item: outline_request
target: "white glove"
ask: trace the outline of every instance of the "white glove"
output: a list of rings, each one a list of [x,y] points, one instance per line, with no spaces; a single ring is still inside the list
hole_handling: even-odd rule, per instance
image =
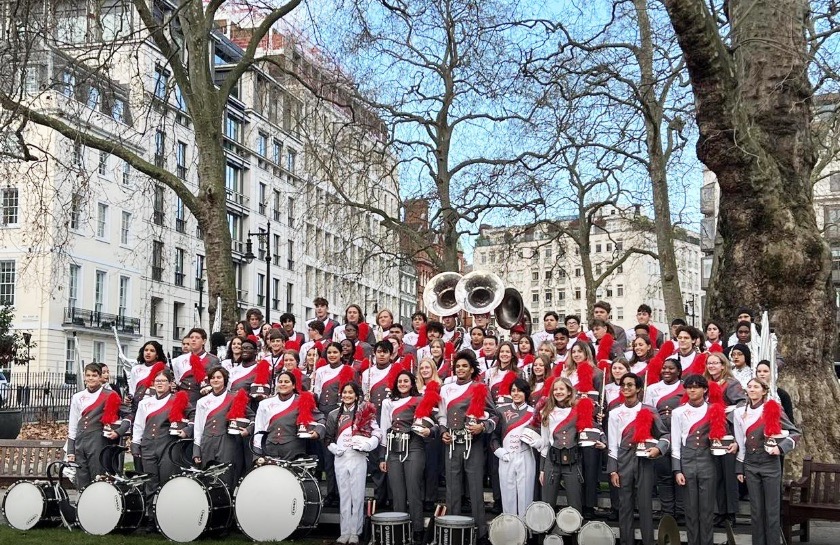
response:
[[[353,449],[365,452],[369,452],[375,449],[379,444],[379,439],[375,437],[354,436],[352,440],[353,440]]]
[[[339,448],[337,444],[335,443],[331,443],[327,448],[335,457],[339,457],[343,455],[345,451],[345,449]]]
[[[494,452],[497,458],[498,458],[502,461],[506,462],[510,462],[510,457],[509,452],[505,449],[501,447],[498,447]]]

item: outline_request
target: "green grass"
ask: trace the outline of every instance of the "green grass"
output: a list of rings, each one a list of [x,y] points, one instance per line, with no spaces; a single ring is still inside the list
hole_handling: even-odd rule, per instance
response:
[[[39,544],[84,545],[160,545],[173,542],[167,541],[162,535],[154,534],[92,536],[85,533],[81,530],[75,529],[71,532],[65,529],[35,529],[27,531],[17,531],[5,525],[0,525],[0,545],[32,545]],[[254,543],[249,539],[240,533],[234,533],[222,539],[204,539],[194,542],[200,545],[217,545],[233,543]],[[319,539],[308,538],[300,540],[277,542],[292,545],[323,545],[327,543],[331,543],[334,539]]]

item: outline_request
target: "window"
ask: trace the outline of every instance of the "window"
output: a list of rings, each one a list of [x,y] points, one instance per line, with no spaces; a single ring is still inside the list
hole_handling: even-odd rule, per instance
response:
[[[226,188],[229,194],[242,194],[242,182],[241,169],[227,162],[225,170],[225,180]]]
[[[546,272],[545,270],[544,276],[545,280],[551,280],[552,278],[552,272],[551,270],[547,270]]]
[[[205,257],[202,255],[196,255],[195,268],[195,289],[198,291],[202,291],[203,287],[203,277],[204,273]]]
[[[83,165],[84,159],[84,148],[82,144],[75,141],[73,145],[72,162],[73,164],[79,166]]]
[[[178,286],[183,286],[185,277],[184,270],[185,253],[184,249],[180,248],[175,248],[175,285]]]
[[[286,312],[293,313],[293,291],[294,285],[291,283],[287,283],[286,290],[286,300],[287,298]]]
[[[280,280],[275,278],[276,279],[272,279],[272,309],[276,310],[280,310],[280,301],[279,297],[280,289]]]
[[[162,302],[161,298],[153,297],[152,296],[150,304],[150,334],[153,336],[160,337],[163,333],[162,324],[158,323],[159,315],[159,307]]]
[[[101,104],[101,95],[99,90],[96,86],[92,86],[88,88],[86,104],[89,108],[95,111],[98,111]]]
[[[155,184],[153,192],[153,223],[162,226],[164,223],[164,188]]]
[[[825,232],[825,236],[831,238],[836,238],[840,237],[840,207],[825,207],[824,212]]]
[[[184,304],[176,301],[173,305],[173,329],[172,334],[173,340],[180,341],[183,337],[184,332],[182,327],[180,326],[181,320],[180,318],[183,312]]]
[[[595,275],[601,275],[602,273],[602,264],[598,263],[600,264],[596,264],[595,269]]]
[[[12,225],[18,223],[18,189],[8,187],[2,190],[2,217],[4,225]]]
[[[552,301],[552,292],[550,291],[546,291],[544,295],[545,301],[546,303],[550,304]]]
[[[175,228],[177,232],[184,233],[186,232],[185,207],[183,202],[180,198],[176,196],[175,221]]]
[[[69,98],[73,98],[75,91],[76,79],[74,74],[70,71],[65,69],[62,73],[61,78],[62,80],[61,93],[65,96]]]
[[[262,157],[268,157],[268,136],[260,131],[257,138],[257,153]]]
[[[287,150],[287,155],[286,168],[290,173],[295,174],[296,152],[290,149]]]
[[[105,343],[102,341],[93,341],[93,352],[92,356],[93,358],[93,362],[100,363],[105,363]]]
[[[624,314],[623,307],[617,307],[616,310],[616,321],[622,321],[624,318]]]
[[[127,315],[127,310],[129,294],[130,278],[125,276],[120,276],[119,281],[119,291],[118,314],[119,316],[123,317]]]
[[[532,292],[532,302],[534,305],[538,305],[539,303],[539,293],[534,292],[533,294]]]
[[[258,186],[258,196],[259,194],[258,203],[258,213],[262,215],[266,215],[266,211],[267,205],[266,199],[267,187],[265,183],[260,182]]]
[[[829,178],[829,184],[831,192],[840,192],[840,171],[835,171],[830,173]]]
[[[277,140],[273,140],[273,159],[274,163],[280,165],[282,161],[282,144]]]
[[[278,190],[273,190],[273,219],[276,221],[280,221],[281,212],[280,211],[280,207],[281,195]]]
[[[155,240],[153,241],[152,264],[152,280],[160,282],[163,276],[163,259],[164,245],[162,241]]]
[[[98,314],[103,311],[106,286],[106,272],[97,270],[95,274],[95,292],[94,311]]]
[[[112,102],[111,117],[115,120],[121,123],[124,123],[126,118],[125,113],[125,101],[120,98],[114,98]]]
[[[81,195],[77,194],[73,194],[71,198],[70,208],[70,229],[79,229],[80,225],[82,199]]]
[[[487,256],[485,253],[481,253],[480,256],[480,261],[482,265],[486,264],[487,260]]]
[[[122,170],[122,181],[123,185],[129,185],[130,181],[131,168],[130,164],[124,160]]]
[[[187,173],[186,159],[187,151],[187,144],[183,142],[178,141],[176,150],[177,176],[182,179],[186,179]]]
[[[242,121],[234,117],[229,113],[227,113],[225,119],[225,131],[224,133],[227,138],[235,142],[240,142],[242,130]]]
[[[274,240],[273,249],[273,264],[279,266],[281,257],[281,246],[282,244],[281,239],[281,235],[273,235]],[[274,293],[280,293],[278,291]]]
[[[557,298],[558,302],[566,301],[565,300],[565,291],[561,290],[558,292],[558,296]]]
[[[174,86],[174,94],[177,106],[180,111],[185,112],[187,111],[187,106],[182,92],[179,86],[176,83]]]
[[[80,265],[71,264],[69,268],[68,297],[68,306],[71,311],[78,306],[79,288],[81,269]]]
[[[231,238],[233,242],[234,246],[238,246],[241,250],[242,234],[242,217],[236,214],[228,213],[228,221]]]
[[[607,288],[606,291],[606,297],[610,298],[613,297],[613,289],[611,288]]]
[[[163,168],[165,165],[165,144],[166,136],[164,131],[160,130],[156,130],[155,137],[155,154],[154,161],[156,166]]]
[[[623,263],[622,265],[618,265],[616,269],[616,273],[618,274],[623,273]]]
[[[56,39],[60,45],[76,44],[80,44],[85,42],[87,35],[87,19],[86,10],[83,5],[77,5],[73,2],[66,2],[57,5],[55,16],[56,26],[55,30],[56,34]]]
[[[539,271],[532,271],[532,281],[539,281]],[[482,257],[484,257],[483,254]]]
[[[167,92],[169,73],[165,68],[160,65],[156,65],[154,70],[155,72],[154,97],[165,101]]]
[[[623,297],[624,295],[624,287],[622,284],[618,284],[616,287],[616,296],[619,297]]]
[[[580,300],[581,298],[581,289],[579,288],[575,288],[574,294],[574,298],[577,300]]]
[[[107,152],[101,151],[99,153],[99,159],[98,164],[97,171],[99,175],[105,175],[107,170],[107,163],[109,154]]]
[[[612,244],[613,243],[610,242],[606,243],[606,252],[612,252]]]
[[[107,228],[108,205],[101,203],[97,203],[97,225],[96,236],[99,238],[106,238]]]
[[[602,250],[602,246],[599,242],[599,244],[596,244],[595,248],[595,252],[598,253],[600,253]]]
[[[75,376],[77,372],[76,353],[75,349],[76,347],[75,339],[71,337],[66,338],[65,353],[65,374],[73,377],[67,377],[66,380],[75,383]]]
[[[623,242],[621,241],[616,241],[615,244],[615,249],[617,252],[621,252],[623,249]]]
[[[265,306],[265,293],[264,289],[266,280],[265,274],[258,273],[257,278],[257,306]]]
[[[295,262],[294,261],[294,241],[291,239],[287,241],[287,268],[291,270],[294,269]]]
[[[126,245],[129,243],[129,238],[131,218],[131,214],[123,210],[121,215],[120,238],[120,243]]]
[[[582,273],[581,268],[576,268],[575,271],[575,277],[581,277],[582,275]]]
[[[550,259],[552,256],[552,249],[550,248],[546,248],[544,251],[544,256],[546,259]]]
[[[293,228],[295,225],[295,201],[292,197],[288,198],[287,219],[287,223],[289,227]]]

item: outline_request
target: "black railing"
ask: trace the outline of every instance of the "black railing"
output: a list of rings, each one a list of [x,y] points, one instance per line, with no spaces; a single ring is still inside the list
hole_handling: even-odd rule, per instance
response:
[[[118,331],[123,333],[140,335],[140,318],[122,316],[75,307],[65,307],[64,312],[63,325],[68,325],[88,329],[106,330],[110,332],[112,325],[116,325]]]
[[[62,373],[38,372],[29,373],[29,381],[27,386],[24,374],[16,371],[9,382],[0,384],[0,409],[21,409],[23,423],[67,421],[69,417],[69,407],[72,396],[77,390],[75,382],[75,375],[71,375],[74,380],[69,384]]]

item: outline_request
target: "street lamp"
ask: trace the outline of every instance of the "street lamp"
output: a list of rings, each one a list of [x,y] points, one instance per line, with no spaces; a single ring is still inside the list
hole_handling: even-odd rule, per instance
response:
[[[695,320],[695,311],[696,295],[692,293],[691,299],[686,301],[684,304],[684,308],[686,317],[691,317],[691,323],[692,327],[696,327]]]
[[[26,400],[26,405],[30,404],[29,403],[29,386],[30,356],[30,350],[32,334],[29,332],[24,332],[22,335],[26,349],[26,367],[25,384],[24,388]]]
[[[247,232],[248,239],[246,242],[246,250],[244,257],[247,263],[252,263],[256,256],[254,255],[252,242],[250,237],[256,237],[259,239],[265,238],[265,260],[266,264],[265,287],[265,295],[266,299],[265,306],[265,322],[270,324],[270,269],[271,265],[270,242],[270,222],[267,223],[266,231],[252,232]]]

